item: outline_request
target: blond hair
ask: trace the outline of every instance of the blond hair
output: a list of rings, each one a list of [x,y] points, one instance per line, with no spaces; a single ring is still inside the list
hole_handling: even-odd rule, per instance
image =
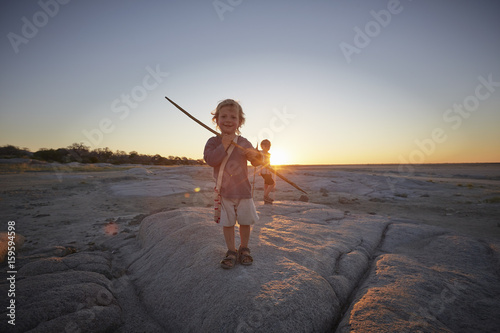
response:
[[[232,99],[225,99],[218,104],[215,110],[211,113],[213,116],[212,120],[217,126],[217,129],[220,129],[218,125],[217,125],[217,121],[221,108],[227,106],[232,106],[236,108],[238,112],[240,122],[238,128],[237,128],[235,133],[240,134],[239,128],[245,123],[245,115],[241,106],[238,102]]]

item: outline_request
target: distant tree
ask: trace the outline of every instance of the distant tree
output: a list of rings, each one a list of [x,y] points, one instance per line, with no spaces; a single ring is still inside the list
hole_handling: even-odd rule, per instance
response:
[[[96,157],[98,162],[104,163],[108,163],[112,162],[113,152],[107,147],[103,148],[98,148],[93,150],[90,154],[92,157]]]
[[[81,143],[74,143],[71,145],[67,147],[67,149],[72,150],[79,152],[87,152],[91,149],[90,148],[89,146],[85,146],[83,142],[79,142]]]
[[[117,150],[113,153],[109,163],[116,164],[122,164],[129,163],[129,156],[125,151]]]
[[[20,149],[19,147],[11,145],[6,145],[2,147],[0,147],[0,157],[5,158],[15,158],[26,157],[30,155],[32,154],[30,153],[28,149],[24,148],[25,149]]]
[[[83,163],[87,162],[91,162],[90,150],[90,146],[85,146],[84,143],[80,142],[81,143],[74,143],[66,148],[70,156],[70,161],[73,162],[79,162]]]
[[[160,156],[162,155],[157,154],[152,157],[152,163],[156,165],[167,165],[169,164],[169,160],[167,158]]]
[[[26,148],[21,148],[11,145],[7,145],[0,147],[0,158],[14,158],[18,157],[33,158],[50,162],[68,163],[69,162],[92,163],[108,163],[119,164],[128,163],[148,165],[201,165],[205,164],[204,160],[200,159],[195,160],[185,157],[172,156],[164,157],[159,154],[153,155],[147,155],[141,154],[136,151],[132,151],[128,154],[124,151],[117,150],[113,153],[108,147],[95,149],[91,151],[89,146],[87,146],[83,143],[75,143],[65,148],[51,149],[43,148],[33,154]]]
[[[49,162],[52,162],[67,163],[70,159],[67,149],[60,148],[56,150],[54,149],[49,149],[43,148],[33,154],[33,157],[37,159],[42,160]]]

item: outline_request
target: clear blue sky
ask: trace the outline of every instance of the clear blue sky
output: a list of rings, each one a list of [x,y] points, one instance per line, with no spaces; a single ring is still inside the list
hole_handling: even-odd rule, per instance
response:
[[[254,143],[265,138],[271,139],[275,161],[298,164],[481,162],[500,162],[500,3],[496,1],[326,1],[251,1],[247,0],[195,1],[69,1],[65,0],[17,1],[7,0],[0,3],[1,55],[0,104],[0,145],[10,144],[31,149],[66,147],[75,142],[84,142],[92,148],[108,147],[113,150],[201,158],[205,142],[212,135],[178,111],[163,98],[167,95],[205,123],[211,124],[211,112],[220,100],[231,97],[240,101],[248,119],[241,133]]]

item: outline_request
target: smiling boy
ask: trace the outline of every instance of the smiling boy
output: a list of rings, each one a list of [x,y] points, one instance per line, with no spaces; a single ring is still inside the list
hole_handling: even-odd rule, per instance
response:
[[[248,179],[248,173],[247,160],[255,166],[261,164],[261,155],[251,144],[247,139],[237,135],[240,128],[245,122],[245,118],[242,108],[239,103],[231,99],[226,99],[218,104],[212,119],[220,130],[222,135],[210,138],[205,145],[204,158],[208,165],[214,167],[214,179],[218,180],[220,168],[224,159],[228,154],[227,163],[223,170],[219,192],[221,196],[221,210],[220,223],[223,227],[223,232],[227,248],[226,256],[221,262],[221,268],[233,268],[237,260],[243,265],[251,265],[253,261],[248,244],[250,236],[251,226],[259,219],[252,199],[250,183]],[[237,220],[239,225],[241,243],[237,251],[235,243],[235,225]],[[234,149],[229,156],[228,152],[233,141],[245,149]]]

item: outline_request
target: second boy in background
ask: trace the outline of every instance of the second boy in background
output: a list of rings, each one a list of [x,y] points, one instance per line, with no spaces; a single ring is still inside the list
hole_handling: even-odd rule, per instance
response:
[[[266,166],[270,166],[270,155],[269,151],[271,147],[271,144],[269,140],[265,139],[261,143],[260,145],[262,149],[261,153],[263,157],[263,165],[260,171],[260,175],[264,178],[264,204],[273,204],[274,199],[270,197],[270,193],[274,191],[275,187],[275,183],[274,179],[273,174]]]

